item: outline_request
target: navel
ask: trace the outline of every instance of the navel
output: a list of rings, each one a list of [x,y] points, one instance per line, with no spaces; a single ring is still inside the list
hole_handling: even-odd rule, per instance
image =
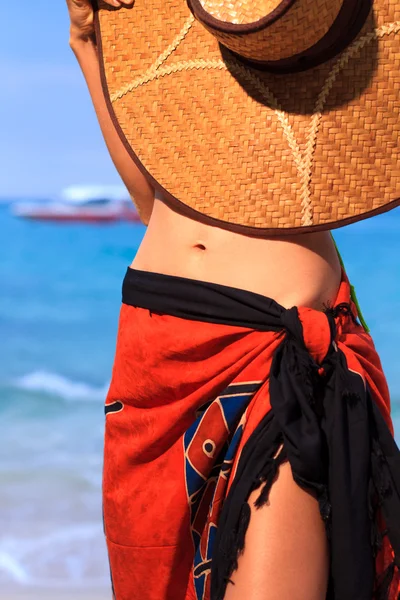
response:
[[[200,250],[200,251],[204,251],[206,250],[206,246],[202,243],[198,243],[194,245],[194,248]]]

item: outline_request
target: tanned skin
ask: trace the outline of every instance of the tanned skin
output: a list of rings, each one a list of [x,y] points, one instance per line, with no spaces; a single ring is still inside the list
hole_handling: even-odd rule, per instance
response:
[[[71,24],[70,45],[82,69],[105,141],[114,164],[129,192],[147,229],[141,245],[132,263],[134,268],[223,284],[256,292],[272,298],[287,308],[296,305],[308,306],[320,310],[328,303],[334,302],[340,281],[341,272],[338,258],[329,232],[270,238],[258,238],[234,233],[190,219],[169,208],[160,193],[155,194],[154,189],[132,160],[116,132],[108,112],[101,85],[99,63],[93,29],[93,12],[89,0],[67,0]],[[271,490],[268,504],[259,510],[253,509],[257,491],[249,497],[252,514],[246,537],[245,550],[239,561],[239,567],[232,577],[235,585],[229,585],[224,600],[325,600],[329,569],[328,546],[316,499],[294,483],[289,463],[283,463]],[[122,10],[133,5],[133,0],[104,0],[110,5]]]

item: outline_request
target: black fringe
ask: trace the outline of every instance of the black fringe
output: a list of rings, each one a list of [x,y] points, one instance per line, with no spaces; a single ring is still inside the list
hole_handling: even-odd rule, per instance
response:
[[[230,491],[223,505],[215,538],[211,574],[211,600],[223,600],[230,577],[238,565],[238,558],[245,545],[245,536],[250,520],[251,511],[248,501],[251,491],[261,489],[254,507],[259,508],[266,504],[279,466],[286,457],[290,461],[295,482],[303,488],[317,494],[320,512],[330,541],[331,567],[327,600],[351,599],[357,597],[367,600],[388,600],[396,570],[400,568],[400,532],[397,517],[400,513],[400,452],[369,389],[358,375],[349,370],[345,354],[333,344],[322,364],[318,366],[309,353],[302,338],[302,325],[294,308],[280,316],[287,335],[275,353],[269,375],[271,408],[256,428],[244,446]],[[373,562],[382,548],[383,536],[387,535],[394,552],[394,561],[377,580]],[[334,318],[340,314],[353,318],[349,305],[344,304],[327,311],[333,341],[336,337]],[[361,481],[349,497],[347,485],[353,481]],[[387,531],[381,532],[378,518],[382,513]],[[357,505],[361,510],[356,519],[351,518]],[[357,555],[357,565],[352,561]]]
[[[375,461],[375,467],[373,475],[375,488],[378,494],[378,501],[380,506],[383,504],[384,500],[393,494],[392,484],[390,474],[388,471],[385,457],[376,439],[373,439],[372,444],[372,460]]]
[[[375,559],[382,547],[384,533],[379,530],[378,518],[379,500],[374,483],[372,477],[370,477],[369,485],[368,498],[368,512],[371,525],[371,534],[370,541],[373,552],[373,557]]]
[[[237,570],[238,566],[238,558],[244,552],[245,544],[245,538],[251,516],[251,509],[249,504],[246,500],[241,508],[238,524],[236,529],[231,530],[225,544],[221,545],[220,550],[223,554],[226,562],[229,566],[228,573],[224,578],[225,583],[234,583],[230,578],[233,572]],[[275,458],[271,456],[267,461],[261,472],[254,481],[251,490],[258,489],[264,483],[262,490],[254,505],[258,509],[268,502],[268,495],[278,471],[279,466],[286,458],[286,453],[284,448],[282,447],[279,453]]]
[[[371,474],[369,496],[369,508],[371,520],[371,540],[375,558],[382,546],[384,536],[389,535],[389,528],[379,532],[379,525],[377,519],[378,513],[384,509],[385,502],[394,495],[393,483],[391,473],[388,467],[387,459],[382,449],[378,438],[376,429],[373,427],[371,445]],[[392,585],[396,569],[398,569],[400,564],[400,556],[396,554],[393,562],[389,564],[385,571],[381,576],[378,582],[374,593],[373,600],[389,600]],[[400,593],[397,598],[400,600]]]
[[[277,422],[273,418],[273,414],[271,410],[264,418],[253,433],[252,438],[255,442],[251,446],[247,444],[243,450],[235,478],[230,491],[226,499],[220,516],[216,539],[217,552],[213,556],[212,575],[214,579],[212,583],[212,600],[224,600],[227,583],[233,583],[231,578],[232,574],[238,567],[238,559],[245,547],[245,539],[251,515],[251,509],[248,501],[250,494],[264,484],[260,496],[266,500],[268,491],[274,479],[273,474],[276,470],[275,461],[283,461],[286,455],[283,447],[275,459],[274,457],[282,445],[283,441]],[[232,498],[236,501],[232,505]]]
[[[332,507],[329,498],[328,490],[328,486],[325,485],[322,490],[318,497],[319,511],[324,522],[326,527],[329,528],[330,520],[331,519]]]
[[[228,543],[225,547],[221,547],[221,551],[224,555],[226,563],[230,565],[228,575],[224,576],[225,586],[228,583],[234,584],[230,577],[234,571],[238,569],[238,558],[243,553],[245,544],[245,535],[250,521],[251,511],[249,504],[246,501],[242,506],[237,529],[230,532]]]
[[[230,578],[233,572],[237,570],[238,566],[238,557],[244,552],[245,536],[251,516],[251,510],[249,505],[246,501],[241,508],[239,520],[236,529],[231,530],[224,541],[225,543],[221,544],[219,551],[221,557],[225,565],[227,565],[226,573],[223,578],[225,582],[225,586],[229,582],[235,584]],[[222,599],[222,595],[218,597]]]
[[[265,483],[261,492],[255,503],[255,507],[258,509],[265,505],[268,501],[269,492],[272,486],[272,484],[277,474],[280,462],[279,464],[276,458],[270,458],[267,462],[260,478],[261,483],[265,482]]]
[[[245,502],[242,507],[239,521],[236,539],[236,547],[234,550],[236,554],[234,561],[234,570],[238,569],[237,568],[237,558],[243,553],[245,544],[245,535],[247,531],[250,520],[251,513],[251,509],[249,503]]]
[[[251,509],[249,504],[246,500],[242,506],[238,524],[236,530],[232,530],[225,546],[221,548],[229,565],[228,577],[224,578],[232,583],[230,577],[234,571],[238,569],[238,558],[244,551],[246,534],[250,520],[251,514]],[[262,471],[255,480],[251,490],[260,488],[260,484],[264,483],[263,489],[254,504],[257,510],[268,502],[268,496],[279,467],[286,457],[286,455],[283,447],[278,456],[267,459],[266,464]]]
[[[345,390],[342,395],[343,400],[347,402],[352,408],[358,404],[361,400],[360,396],[356,393]]]
[[[354,314],[351,309],[351,307],[349,303],[344,302],[339,304],[335,307],[331,308],[326,311],[327,312],[331,311],[332,317],[336,318],[340,315],[342,315],[350,317],[353,322],[353,323],[357,324],[357,320]]]
[[[387,568],[383,574],[375,592],[374,596],[374,600],[389,600],[389,596],[391,585],[393,580],[395,565],[393,561]]]

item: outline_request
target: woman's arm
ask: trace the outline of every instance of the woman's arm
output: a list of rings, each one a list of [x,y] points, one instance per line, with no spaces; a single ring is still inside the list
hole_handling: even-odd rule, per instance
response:
[[[129,155],[114,126],[108,110],[102,89],[98,56],[94,38],[93,19],[93,12],[89,0],[67,0],[67,5],[69,10],[71,22],[70,39],[70,45],[80,65],[88,87],[104,139],[114,164],[130,194],[138,210],[139,215],[142,221],[147,224],[151,215],[154,199],[154,189]],[[113,6],[121,6],[121,2],[117,4],[109,0],[109,4]],[[125,0],[123,4],[130,5],[133,0]]]
[[[237,570],[230,578],[236,585],[228,583],[224,600],[326,600],[329,569],[329,554],[325,526],[320,516],[318,500],[295,483],[289,462],[284,462],[279,468],[278,475],[270,490],[268,504],[258,509],[254,508],[254,503],[260,494],[260,490],[253,491],[249,499],[251,510],[250,522],[246,533],[244,553],[239,557]]]

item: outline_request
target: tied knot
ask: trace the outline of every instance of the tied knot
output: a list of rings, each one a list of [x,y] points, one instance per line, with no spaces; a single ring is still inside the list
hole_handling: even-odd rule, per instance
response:
[[[281,317],[282,321],[282,326],[286,332],[287,336],[291,338],[299,344],[304,346],[303,329],[302,324],[299,318],[299,313],[298,308],[295,306],[289,309],[288,309],[283,312]]]
[[[319,311],[311,308],[301,307],[293,307],[284,311],[282,315],[282,325],[289,339],[291,339],[303,349],[305,349],[317,365],[321,365],[328,353],[336,334],[336,330],[334,316],[330,313]],[[323,371],[319,372],[322,376]]]

